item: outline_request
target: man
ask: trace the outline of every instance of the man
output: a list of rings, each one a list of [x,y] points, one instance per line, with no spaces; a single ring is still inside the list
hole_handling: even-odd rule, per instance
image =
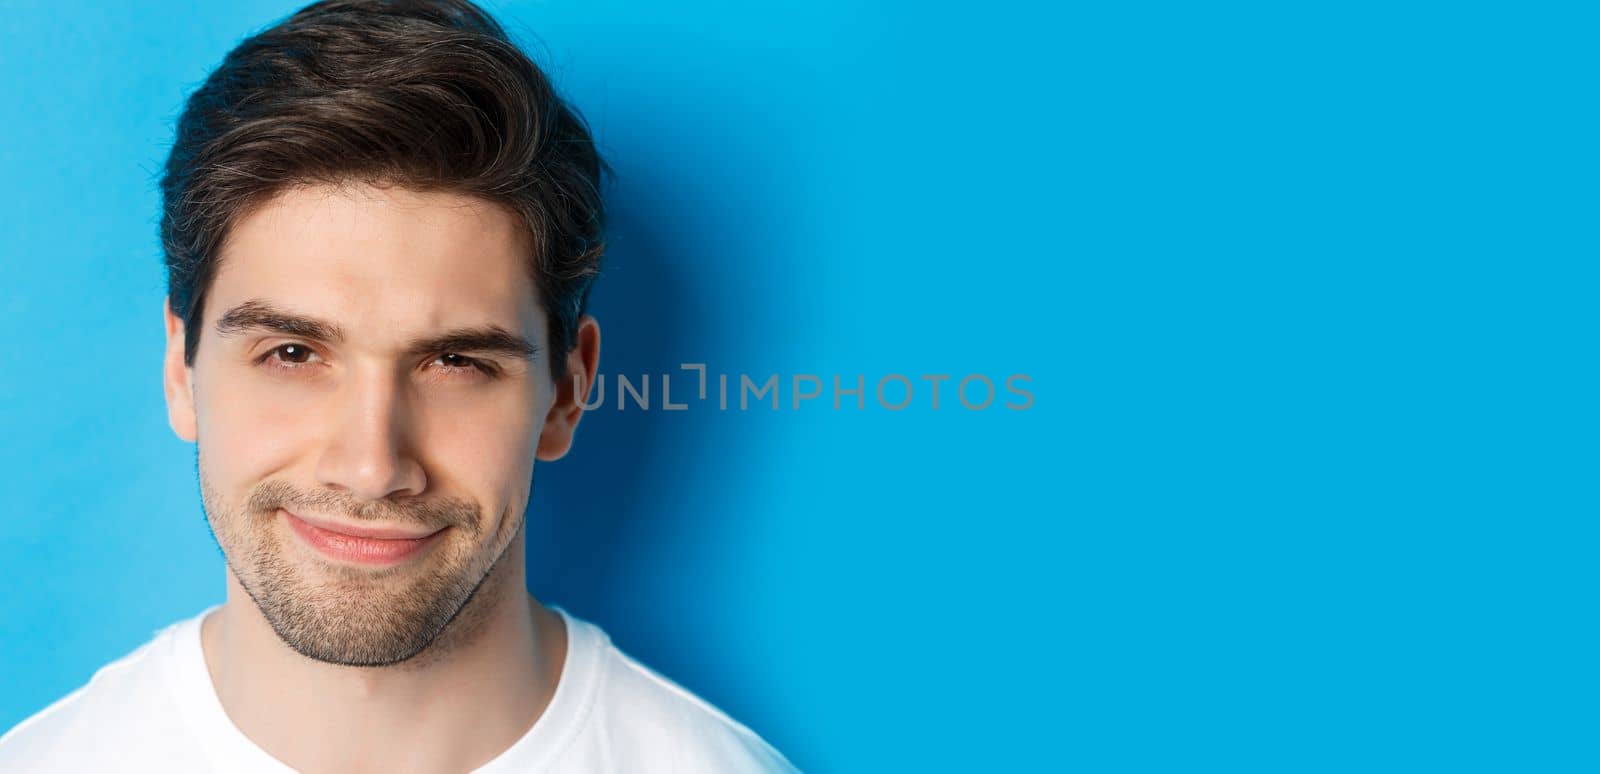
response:
[[[195,444],[203,509],[228,566],[226,602],[172,625],[0,739],[0,771],[442,772],[651,772],[794,771],[784,757],[741,724],[617,650],[598,626],[532,598],[525,589],[524,520],[535,460],[554,461],[568,452],[597,368],[600,328],[584,308],[603,248],[599,157],[584,124],[493,20],[469,2],[318,2],[237,46],[186,104],[162,182],[167,267],[165,391],[173,431]]]

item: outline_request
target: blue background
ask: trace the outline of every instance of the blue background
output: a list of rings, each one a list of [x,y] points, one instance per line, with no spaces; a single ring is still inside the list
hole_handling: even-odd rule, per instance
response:
[[[610,260],[593,305],[605,328],[601,372],[645,374],[705,361],[713,373],[856,375],[1031,375],[1031,409],[966,411],[945,392],[936,411],[922,392],[906,411],[831,409],[831,396],[783,411],[598,411],[585,420],[572,457],[542,468],[531,511],[530,584],[539,596],[604,625],[622,647],[744,721],[808,771],[1597,770],[1596,703],[1596,223],[1595,18],[1546,4],[1108,4],[642,3],[489,3],[589,120],[616,170]],[[13,725],[172,621],[222,599],[223,564],[203,524],[190,447],[168,430],[160,383],[162,275],[155,184],[183,98],[239,39],[295,9],[298,3],[87,3],[11,3],[0,17],[1,342],[0,729]]]

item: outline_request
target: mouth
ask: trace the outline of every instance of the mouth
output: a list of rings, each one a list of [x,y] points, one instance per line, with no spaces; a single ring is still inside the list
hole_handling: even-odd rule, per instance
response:
[[[416,530],[390,527],[343,525],[320,521],[314,522],[280,508],[279,513],[294,533],[306,544],[327,558],[342,562],[373,566],[396,565],[414,557],[439,540],[446,528],[441,528],[429,533],[420,533]]]

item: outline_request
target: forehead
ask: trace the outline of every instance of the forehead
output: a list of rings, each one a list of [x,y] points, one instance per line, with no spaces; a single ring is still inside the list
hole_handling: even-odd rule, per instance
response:
[[[498,204],[467,195],[354,184],[301,186],[285,190],[240,218],[228,233],[206,301],[206,323],[246,299],[267,299],[279,307],[336,321],[356,339],[394,341],[448,327],[494,325],[542,337],[543,321],[528,265],[531,239],[520,220]]]

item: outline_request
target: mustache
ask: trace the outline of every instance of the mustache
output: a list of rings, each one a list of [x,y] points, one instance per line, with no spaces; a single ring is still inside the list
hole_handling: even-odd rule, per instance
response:
[[[246,499],[245,506],[248,512],[269,513],[281,508],[298,513],[345,514],[355,521],[412,524],[429,529],[460,527],[471,531],[480,525],[480,509],[470,501],[448,497],[423,500],[357,502],[330,490],[307,494],[285,481],[269,481],[258,486]]]

